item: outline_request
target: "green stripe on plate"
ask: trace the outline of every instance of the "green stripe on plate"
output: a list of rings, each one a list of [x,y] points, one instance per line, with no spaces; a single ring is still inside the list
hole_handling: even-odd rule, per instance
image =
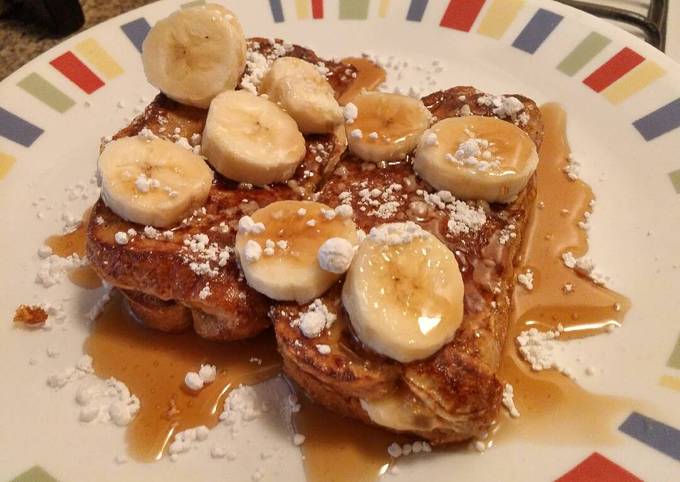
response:
[[[339,5],[339,19],[366,19],[368,16],[368,12],[369,0],[340,0]]]
[[[26,77],[19,81],[17,85],[24,90],[53,109],[61,113],[65,112],[75,104],[72,99],[63,93],[42,77],[35,73],[31,73]]]
[[[58,482],[58,480],[50,475],[45,470],[38,466],[35,466],[30,469],[26,471],[10,481],[8,482]]]
[[[675,189],[676,193],[680,194],[680,169],[670,172],[668,175],[674,188]]]
[[[572,76],[576,73],[587,63],[605,48],[611,41],[611,40],[596,32],[592,32],[571,51],[560,63],[557,67],[557,69],[568,76]]]
[[[680,369],[680,338],[679,336],[674,349],[667,363],[668,366],[673,368]]]

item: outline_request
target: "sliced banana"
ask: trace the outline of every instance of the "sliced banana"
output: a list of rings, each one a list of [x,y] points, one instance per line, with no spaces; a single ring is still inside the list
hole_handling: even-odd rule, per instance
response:
[[[100,155],[98,163],[98,173],[102,186],[102,198],[109,208],[124,219],[136,223],[166,228],[174,225],[206,202],[212,183],[213,172],[201,157],[170,141],[157,138],[150,140],[136,136],[123,138],[107,143]]]
[[[215,4],[209,4],[179,10],[168,17],[157,22],[144,40],[142,48],[142,61],[148,81],[169,97],[181,103],[203,108],[207,108],[214,97],[221,92],[235,88],[245,68],[246,43],[242,28],[236,17],[230,10]]]
[[[452,252],[435,237],[412,222],[384,224],[373,229],[359,247],[346,277],[342,293],[342,300],[356,334],[361,341],[375,351],[403,363],[425,358],[433,354],[452,339],[462,320],[464,287],[458,264]]]
[[[318,258],[319,249],[330,238],[341,238],[348,241],[354,246],[358,244],[355,224],[346,212],[334,210],[323,204],[309,201],[278,201],[254,212],[251,217],[245,217],[241,219],[236,239],[236,250],[248,285],[269,297],[278,300],[293,300],[299,303],[306,303],[320,296],[340,278],[343,274],[325,270],[320,266]]]
[[[223,92],[214,99],[210,105],[202,138],[201,152],[208,158],[208,162],[222,175],[236,181],[262,185],[285,181],[292,177],[299,163],[303,158],[306,152],[305,140],[292,117],[271,101],[243,90]]]
[[[432,116],[421,101],[411,97],[395,94],[376,92],[364,92],[354,98],[352,102],[358,110],[358,114],[351,123],[346,123],[346,130],[350,151],[365,161],[379,162],[384,161],[393,161],[402,159],[415,148],[423,132],[429,127]]]
[[[434,412],[421,401],[407,388],[404,387],[382,398],[368,400],[360,399],[361,406],[374,423],[397,431],[430,431],[437,428],[444,428],[442,420],[438,418]]]
[[[535,144],[525,132],[511,123],[493,117],[469,116],[468,117],[448,118],[438,122],[422,136],[415,153],[414,169],[421,177],[437,189],[449,191],[457,197],[465,200],[472,199],[506,203],[515,199],[517,195],[527,184],[537,167],[538,157]]]
[[[270,100],[277,103],[293,117],[303,133],[330,133],[343,121],[342,111],[335,97],[334,90],[314,65],[301,59],[292,57],[281,57],[274,62],[260,85],[259,92],[268,96]]]

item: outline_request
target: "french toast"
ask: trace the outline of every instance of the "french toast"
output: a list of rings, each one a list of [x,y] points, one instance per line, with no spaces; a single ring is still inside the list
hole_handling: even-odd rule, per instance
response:
[[[233,252],[224,267],[210,259],[211,253],[193,251],[184,243],[187,237],[206,234],[219,251],[233,248],[236,228],[240,218],[274,201],[307,197],[312,194],[326,171],[334,168],[346,146],[343,128],[336,134],[314,134],[305,136],[307,152],[292,178],[286,183],[259,188],[235,183],[216,174],[208,199],[204,207],[171,231],[173,238],[167,239],[156,234],[149,237],[144,234],[144,226],[126,221],[109,209],[101,198],[94,206],[88,225],[87,255],[93,267],[102,279],[122,291],[130,308],[139,320],[150,327],[167,332],[177,332],[192,328],[202,337],[217,340],[234,340],[254,336],[271,325],[267,315],[270,301],[247,285],[240,272]],[[144,130],[157,136],[172,139],[189,139],[203,131],[207,110],[181,104],[159,94],[138,118],[115,135],[114,139],[136,135]],[[293,45],[287,48],[284,55],[296,57],[316,65],[323,64],[327,70],[326,78],[338,97],[349,88],[357,71],[350,65],[320,59],[309,49]],[[253,38],[248,41],[250,49],[267,56],[284,45],[282,41]],[[115,242],[115,233],[131,230],[137,233],[125,246]],[[192,268],[192,263],[208,264],[213,273],[203,274]],[[200,296],[207,284],[211,295]]]
[[[535,196],[535,178],[531,178],[515,198],[505,204],[456,200],[449,191],[437,191],[414,172],[413,155],[387,162],[366,162],[346,151],[347,139],[343,125],[330,134],[305,134],[305,155],[288,182],[259,187],[233,181],[216,174],[205,204],[168,232],[123,220],[100,199],[94,207],[88,226],[88,257],[100,277],[123,292],[133,313],[149,327],[171,332],[192,328],[202,337],[217,340],[234,340],[254,336],[273,323],[285,372],[317,402],[345,415],[400,432],[413,433],[436,444],[453,442],[484,434],[498,414],[504,387],[496,377],[508,324],[516,261],[531,204]],[[237,232],[244,232],[240,220],[276,201],[309,199],[320,202],[333,209],[348,204],[357,227],[366,232],[382,224],[411,221],[436,237],[455,257],[462,279],[462,322],[441,349],[423,358],[400,362],[380,354],[359,339],[345,310],[340,283],[315,300],[332,313],[334,322],[314,338],[304,333],[299,321],[311,304],[275,302],[248,285],[234,250]],[[419,108],[434,120],[469,116],[498,117],[519,127],[537,150],[542,140],[542,123],[536,103],[520,95],[508,96],[518,108],[507,114],[497,99],[470,87],[456,87],[424,97]],[[207,110],[180,104],[160,94],[139,118],[114,136],[114,140],[137,135],[166,138],[186,144],[204,129]],[[296,46],[286,49],[281,41],[249,40],[250,49],[264,55],[293,56],[322,67],[337,99],[350,87],[357,72],[349,65],[319,59],[312,51]],[[257,242],[253,260],[259,260],[261,249]],[[367,131],[367,138],[377,140],[379,133]],[[242,263],[249,255],[239,252]]]
[[[535,179],[509,204],[476,203],[476,207],[484,211],[486,220],[481,228],[453,233],[449,230],[450,206],[430,186],[415,176],[410,159],[381,166],[363,162],[347,153],[319,190],[318,200],[332,207],[344,202],[353,206],[356,224],[366,232],[381,222],[414,221],[441,240],[456,256],[464,281],[464,316],[453,340],[429,358],[403,364],[377,354],[367,348],[357,337],[342,306],[340,285],[322,296],[323,303],[337,316],[335,323],[316,338],[306,338],[295,322],[308,307],[291,303],[275,303],[270,312],[286,374],[304,389],[313,400],[344,415],[375,424],[367,410],[374,403],[384,415],[382,426],[398,431],[413,433],[436,444],[459,441],[483,434],[496,418],[501,404],[503,386],[496,376],[509,322],[510,300],[514,284],[515,265],[530,207],[535,195]],[[480,99],[484,95],[471,87],[458,87],[429,95],[421,100],[437,119],[465,115],[494,116],[493,105]],[[542,142],[543,128],[539,109],[533,101],[522,96],[514,95],[523,105],[523,118],[505,118],[524,130],[538,148]],[[379,203],[392,203],[386,211],[373,208],[364,192],[376,190]],[[318,345],[329,345],[328,354],[319,353]]]

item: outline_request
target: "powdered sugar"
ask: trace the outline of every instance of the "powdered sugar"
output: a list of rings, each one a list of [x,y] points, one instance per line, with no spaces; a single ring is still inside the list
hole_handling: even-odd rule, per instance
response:
[[[520,114],[524,109],[524,105],[517,97],[497,95],[483,95],[477,98],[477,103],[482,106],[491,107],[494,115],[502,119],[509,118],[514,122],[525,126],[528,122],[528,115],[523,116]]]
[[[344,106],[343,110],[343,114],[346,124],[352,124],[358,116],[358,109],[356,105],[350,102]]]
[[[388,219],[394,216],[398,212],[400,207],[408,196],[406,194],[402,194],[403,186],[397,183],[392,183],[383,190],[377,188],[369,189],[365,180],[359,185],[365,187],[358,192],[360,198],[358,202],[360,210],[371,216],[377,217],[381,219]],[[343,204],[351,202],[351,194],[347,195],[341,192],[340,199]]]
[[[517,281],[526,289],[530,291],[533,290],[534,285],[533,284],[533,271],[529,269],[523,273],[517,274]]]
[[[458,144],[456,151],[453,155],[447,155],[447,160],[451,161],[460,166],[469,168],[476,171],[485,172],[499,167],[502,159],[494,156],[490,148],[494,144],[483,138],[472,137]]]
[[[114,378],[110,378],[106,380],[96,380],[81,386],[76,393],[76,401],[80,406],[79,421],[91,423],[95,422],[106,423],[112,423],[118,426],[126,426],[134,419],[140,408],[140,400],[135,395],[131,394],[127,386],[122,382]]]
[[[563,347],[557,340],[561,334],[559,330],[541,332],[535,328],[531,328],[522,332],[516,338],[521,356],[530,364],[532,370],[537,371],[548,369],[554,369],[567,376],[573,379],[573,375],[565,363],[563,353]]]
[[[515,405],[514,400],[514,389],[512,385],[507,382],[504,386],[502,401],[503,404],[508,411],[511,417],[516,418],[520,416],[520,414]]]
[[[180,252],[183,262],[189,265],[190,269],[196,274],[200,276],[207,276],[211,278],[217,276],[219,272],[219,268],[226,266],[231,256],[232,248],[226,246],[222,247],[216,242],[211,242],[209,236],[204,233],[198,233],[193,235],[184,237],[183,246]]]
[[[257,95],[257,88],[275,60],[280,57],[285,56],[288,52],[292,51],[292,46],[288,44],[277,42],[273,42],[271,51],[264,55],[259,51],[260,45],[258,42],[248,42],[246,57],[246,69],[241,81],[240,87],[256,95]]]
[[[563,169],[565,173],[570,180],[575,181],[580,178],[580,163],[574,158],[573,154],[570,153],[567,158],[567,164]]]
[[[258,222],[256,223],[251,217],[246,215],[240,218],[238,224],[238,229],[240,233],[249,234],[258,234],[262,233],[265,229],[264,223]]]
[[[87,258],[74,254],[65,257],[61,257],[53,254],[48,256],[40,265],[36,278],[36,283],[48,288],[62,281],[67,271],[73,269],[84,266],[89,265]]]
[[[245,243],[243,252],[246,262],[256,262],[261,258],[262,254],[262,248],[259,243],[253,240],[249,240]]]
[[[472,233],[476,232],[484,226],[487,220],[485,212],[480,203],[465,202],[457,199],[448,191],[441,191],[431,194],[424,191],[418,191],[423,197],[426,203],[432,206],[449,212],[449,219],[447,226],[450,232],[457,235]]]
[[[431,235],[427,231],[423,230],[419,225],[411,221],[400,223],[387,223],[372,228],[368,235],[368,239],[374,242],[383,244],[392,245],[407,244],[417,239],[424,238]]]
[[[87,375],[93,373],[94,371],[92,367],[92,358],[88,355],[84,355],[77,361],[76,366],[68,367],[57,373],[52,374],[48,376],[46,382],[49,387],[57,389],[62,388],[72,381],[81,379]]]
[[[323,330],[330,328],[336,319],[336,315],[328,310],[326,306],[321,300],[317,298],[307,307],[307,310],[291,322],[291,327],[299,327],[303,335],[308,338],[314,338],[319,336]]]
[[[354,255],[354,247],[351,242],[344,238],[335,237],[327,239],[319,248],[317,256],[319,265],[323,270],[339,274],[346,272],[348,270]]]
[[[579,257],[577,258],[570,250],[562,254],[562,259],[566,267],[573,269],[579,273],[590,278],[596,284],[604,285],[606,278],[604,275],[596,271],[594,263],[592,259],[586,256]]]

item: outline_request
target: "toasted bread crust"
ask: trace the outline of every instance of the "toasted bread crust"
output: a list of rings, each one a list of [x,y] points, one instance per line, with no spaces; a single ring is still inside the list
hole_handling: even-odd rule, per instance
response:
[[[514,285],[515,265],[528,215],[528,210],[535,196],[535,179],[531,181],[514,202],[506,205],[485,206],[486,224],[477,232],[452,234],[447,227],[448,212],[431,205],[426,216],[422,211],[423,191],[434,192],[432,188],[414,175],[410,161],[376,168],[346,154],[333,176],[329,177],[320,192],[320,201],[333,206],[339,204],[339,193],[350,192],[357,224],[365,230],[384,222],[411,220],[417,222],[444,242],[455,254],[463,275],[465,312],[463,321],[452,342],[427,359],[403,365],[371,352],[354,335],[346,312],[342,309],[339,289],[332,290],[321,298],[338,319],[328,331],[313,339],[304,338],[298,327],[290,325],[307,307],[288,303],[276,303],[270,311],[287,375],[296,382],[316,401],[344,415],[373,424],[361,404],[361,400],[379,400],[386,396],[403,398],[410,408],[424,414],[422,426],[406,430],[435,443],[448,443],[467,439],[486,432],[499,412],[503,387],[496,377],[510,317],[510,299]],[[492,107],[478,104],[477,99],[483,94],[470,87],[460,87],[432,94],[422,100],[438,119],[462,115],[461,108],[466,104],[472,114],[492,116]],[[395,182],[404,186],[405,195],[397,197],[399,208],[387,218],[379,218],[357,202],[359,190],[377,188],[382,191]],[[515,95],[523,104],[529,119],[516,122],[540,147],[543,129],[539,109],[530,99]],[[331,354],[321,355],[316,348],[317,343],[331,345]],[[501,242],[502,233],[514,234]]]
[[[174,239],[149,239],[142,236],[144,227],[124,220],[109,209],[101,199],[94,206],[88,227],[87,253],[93,267],[102,279],[125,292],[131,308],[138,318],[150,327],[163,331],[174,332],[192,327],[202,337],[218,340],[235,340],[254,336],[271,325],[267,315],[270,304],[269,299],[247,286],[233,255],[225,266],[217,268],[218,274],[213,277],[196,274],[190,267],[191,261],[199,261],[183,244],[185,238],[204,233],[221,248],[233,247],[238,220],[258,208],[278,200],[307,198],[312,193],[326,172],[334,168],[346,146],[344,131],[340,134],[306,135],[307,153],[289,183],[263,188],[252,188],[246,185],[238,185],[217,175],[205,206],[205,215],[193,216],[183,224],[173,229]],[[203,131],[207,110],[183,105],[159,94],[138,118],[115,135],[114,139],[136,135],[145,128],[160,137],[175,139],[179,136],[189,139]],[[286,55],[295,56],[316,64],[323,62],[329,71],[327,79],[339,97],[353,81],[354,67],[320,59],[311,50],[293,45]],[[138,234],[127,245],[118,245],[114,239],[115,232],[134,229]],[[266,56],[273,48],[273,41],[257,38],[248,41]],[[208,283],[212,294],[204,299],[199,294]],[[223,233],[220,224],[228,226],[230,231]]]

